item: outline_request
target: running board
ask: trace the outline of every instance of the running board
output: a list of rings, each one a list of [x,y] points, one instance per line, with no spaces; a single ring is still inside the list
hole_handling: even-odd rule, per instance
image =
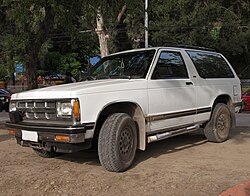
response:
[[[179,135],[195,131],[199,129],[201,125],[197,124],[196,125],[180,129],[172,131],[165,132],[158,134],[150,136],[148,136],[148,143],[149,143],[165,139]]]

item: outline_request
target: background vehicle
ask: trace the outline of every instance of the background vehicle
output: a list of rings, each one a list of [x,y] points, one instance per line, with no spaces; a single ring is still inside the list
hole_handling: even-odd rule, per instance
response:
[[[7,113],[9,110],[9,101],[10,103],[11,94],[8,90],[4,89],[0,89],[0,111],[1,113],[4,109]]]
[[[250,111],[250,91],[245,92],[242,96],[242,101],[244,102],[244,106],[243,111]]]

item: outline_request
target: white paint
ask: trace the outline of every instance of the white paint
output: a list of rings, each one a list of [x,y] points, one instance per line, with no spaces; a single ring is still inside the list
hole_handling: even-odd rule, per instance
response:
[[[156,115],[168,114],[193,110],[212,107],[216,98],[221,95],[227,95],[231,97],[232,102],[241,102],[240,82],[234,71],[235,78],[221,79],[206,79],[200,78],[191,60],[184,49],[176,48],[155,48],[157,53],[145,79],[113,79],[89,81],[62,85],[29,91],[12,95],[12,100],[33,99],[51,99],[74,98],[78,98],[80,103],[81,117],[81,123],[91,123],[96,122],[101,111],[110,104],[122,102],[131,102],[137,104],[141,109],[145,117]],[[150,79],[159,56],[161,50],[175,51],[180,52],[186,64],[189,78],[187,79],[170,79],[152,80]],[[154,121],[145,125],[147,131],[152,131],[198,122],[204,122],[209,120],[211,112],[169,119]],[[37,140],[36,136],[24,131],[24,138],[28,140]],[[93,130],[86,132],[86,137],[90,138],[93,137]],[[194,85],[186,85],[186,82],[192,82]],[[141,132],[145,134],[145,129]],[[146,138],[140,136],[140,138]]]

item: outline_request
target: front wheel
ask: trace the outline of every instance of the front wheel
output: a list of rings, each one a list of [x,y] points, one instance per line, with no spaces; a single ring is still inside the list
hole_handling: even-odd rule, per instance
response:
[[[124,113],[116,113],[109,116],[105,121],[100,131],[98,142],[98,153],[101,164],[106,170],[114,172],[120,172],[124,171],[130,167],[134,159],[136,151],[137,145],[137,131],[135,122],[131,118],[130,116]]]
[[[228,137],[232,126],[232,122],[230,110],[227,105],[226,105],[222,103],[218,103],[215,107],[213,111],[212,116],[210,120],[205,127],[204,130],[205,135],[208,140],[214,142],[222,142],[226,140],[227,140]]]

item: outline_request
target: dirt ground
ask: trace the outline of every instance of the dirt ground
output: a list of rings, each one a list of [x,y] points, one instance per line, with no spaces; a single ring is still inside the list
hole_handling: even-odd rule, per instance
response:
[[[236,184],[243,183],[250,180],[250,127],[238,127],[232,131],[229,141],[219,144],[207,142],[204,136],[200,133],[189,135],[184,135],[148,145],[147,150],[143,152],[137,151],[136,159],[131,169],[123,173],[113,173],[105,171],[101,166],[96,151],[87,151],[64,155],[60,157],[51,159],[46,159],[39,157],[29,148],[25,148],[17,145],[15,140],[8,135],[0,134],[0,195],[90,195],[172,195],[183,195],[187,196],[204,195],[217,195]]]

